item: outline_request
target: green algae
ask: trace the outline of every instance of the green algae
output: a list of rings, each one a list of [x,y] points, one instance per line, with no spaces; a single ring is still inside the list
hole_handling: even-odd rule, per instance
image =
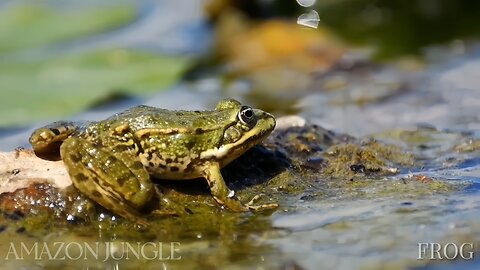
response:
[[[465,136],[459,133],[451,132],[443,130],[439,130],[433,127],[423,127],[421,126],[414,129],[397,129],[387,130],[381,133],[375,134],[372,136],[378,139],[390,141],[396,144],[399,144],[410,151],[414,151],[420,154],[426,150],[432,150],[439,154],[452,147],[461,139]]]
[[[407,153],[396,146],[383,144],[375,140],[371,140],[367,142],[359,144],[348,143],[335,145],[327,149],[325,155],[328,165],[324,172],[335,177],[339,177],[350,178],[358,172],[367,173],[374,173],[378,176],[387,175],[393,175],[400,172],[399,166],[405,167],[414,165],[414,158],[412,154]]]

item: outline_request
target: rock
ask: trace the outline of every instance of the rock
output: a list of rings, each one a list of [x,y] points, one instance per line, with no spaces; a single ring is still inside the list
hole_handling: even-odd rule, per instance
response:
[[[71,180],[62,161],[50,161],[39,158],[34,154],[32,150],[21,148],[15,150],[10,152],[0,152],[0,194],[10,192],[26,187],[35,182],[42,183],[48,182],[54,186],[62,189],[71,185]]]
[[[291,115],[287,116],[284,116],[276,119],[276,130],[282,130],[286,129],[290,127],[302,127],[306,124],[306,120],[302,117],[297,115]]]

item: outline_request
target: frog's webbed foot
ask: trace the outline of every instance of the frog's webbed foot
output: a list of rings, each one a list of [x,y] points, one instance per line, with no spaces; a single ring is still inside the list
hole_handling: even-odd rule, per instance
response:
[[[211,193],[214,198],[216,202],[224,206],[230,210],[235,212],[256,211],[278,208],[278,204],[275,203],[259,205],[254,205],[254,202],[262,195],[257,195],[252,198],[247,204],[243,204],[234,194],[234,192],[227,187],[221,174],[220,168],[218,164],[208,164],[205,169],[204,176],[207,180],[210,187]]]
[[[72,122],[63,121],[59,121],[48,125],[35,130],[31,135],[29,141],[35,153],[40,156],[45,156],[54,155],[58,156],[60,148],[61,143],[65,140],[77,129],[77,125]]]
[[[147,203],[151,200],[154,194],[154,190],[148,174],[142,163],[136,159],[134,155],[128,152],[117,152],[109,148],[94,146],[90,141],[83,139],[74,137],[70,137],[61,146],[61,155],[74,185],[82,193],[105,208],[138,224],[146,226],[148,222],[140,216],[139,210]]]

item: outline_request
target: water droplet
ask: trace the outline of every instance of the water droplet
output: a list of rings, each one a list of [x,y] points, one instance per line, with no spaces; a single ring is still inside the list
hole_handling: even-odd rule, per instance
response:
[[[315,4],[316,0],[297,0],[297,3],[301,6],[305,7],[309,7]]]
[[[297,24],[308,27],[313,28],[317,28],[320,20],[319,15],[315,10],[311,10],[310,12],[301,14],[298,18],[297,20]]]

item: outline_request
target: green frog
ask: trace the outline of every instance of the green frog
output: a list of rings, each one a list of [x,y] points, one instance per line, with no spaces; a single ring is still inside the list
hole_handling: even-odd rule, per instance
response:
[[[253,205],[256,196],[248,203],[242,203],[226,185],[220,170],[225,166],[268,136],[275,127],[275,118],[269,113],[243,105],[235,100],[227,99],[219,102],[214,111],[174,111],[147,106],[138,106],[117,114],[103,121],[79,123],[60,121],[35,130],[29,140],[36,154],[41,155],[59,152],[75,187],[89,198],[114,213],[139,223],[146,223],[140,213],[156,196],[155,187],[149,176],[162,179],[177,180],[203,178],[207,180],[212,195],[216,202],[235,212],[269,209],[277,207],[275,203],[259,205]]]

